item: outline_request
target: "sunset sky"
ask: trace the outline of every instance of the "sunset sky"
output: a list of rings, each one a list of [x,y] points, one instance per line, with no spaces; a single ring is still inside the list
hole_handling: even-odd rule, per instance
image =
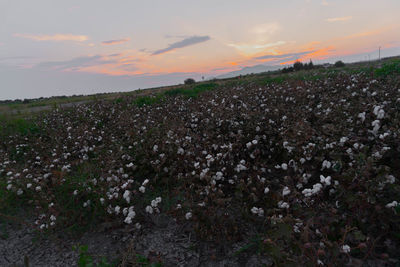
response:
[[[204,0],[200,1],[166,0],[131,1],[125,0],[106,1],[102,0],[68,1],[40,0],[0,0],[0,99],[28,98],[44,96],[82,94],[130,90],[179,83],[190,76],[198,79],[202,76],[211,77],[250,66],[261,64],[270,65],[289,64],[296,60],[320,62],[332,62],[339,59],[349,62],[378,58],[378,47],[382,46],[382,57],[400,55],[400,0],[250,0],[246,1],[226,0]]]

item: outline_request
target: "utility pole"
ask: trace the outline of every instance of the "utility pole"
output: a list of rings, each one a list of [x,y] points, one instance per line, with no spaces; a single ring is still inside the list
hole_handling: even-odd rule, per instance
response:
[[[379,47],[379,62],[381,58],[381,47]]]

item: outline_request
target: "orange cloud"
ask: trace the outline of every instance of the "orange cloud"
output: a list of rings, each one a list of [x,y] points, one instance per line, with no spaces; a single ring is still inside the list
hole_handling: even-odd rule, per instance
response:
[[[281,65],[290,64],[291,64],[297,61],[307,61],[311,59],[324,59],[334,51],[334,47],[333,46],[329,46],[331,47],[328,47],[316,50],[301,56],[301,57],[297,58],[299,59],[287,61],[280,63]]]
[[[29,39],[37,41],[70,41],[83,42],[88,40],[89,39],[87,36],[83,35],[62,34],[46,35],[40,35],[22,34],[17,33],[13,36],[17,37]]]

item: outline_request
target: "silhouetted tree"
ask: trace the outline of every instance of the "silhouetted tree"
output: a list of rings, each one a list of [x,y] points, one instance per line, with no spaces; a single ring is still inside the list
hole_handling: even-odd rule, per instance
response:
[[[189,78],[185,80],[184,83],[184,84],[189,85],[190,84],[194,84],[195,82],[196,81],[192,78]]]
[[[303,63],[299,61],[296,61],[293,65],[294,70],[297,71],[302,70],[304,67]]]
[[[306,62],[304,65],[304,69],[309,70],[314,68],[314,65],[312,61],[310,60],[308,64]]]
[[[337,67],[344,67],[345,65],[345,63],[340,60],[336,62],[335,62],[334,66]]]

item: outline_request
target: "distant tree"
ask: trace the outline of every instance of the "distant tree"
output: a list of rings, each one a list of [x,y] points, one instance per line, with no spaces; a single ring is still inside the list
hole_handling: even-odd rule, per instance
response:
[[[311,59],[308,64],[306,63],[304,64],[304,68],[307,70],[313,69],[314,67],[314,65]]]
[[[340,60],[336,62],[335,62],[334,66],[337,67],[344,67],[345,65],[345,63]]]
[[[194,82],[196,81],[192,78],[189,78],[185,80],[184,83],[184,84],[188,85],[196,83]]]
[[[294,70],[297,71],[302,70],[304,67],[303,63],[299,61],[296,61],[293,65]]]

